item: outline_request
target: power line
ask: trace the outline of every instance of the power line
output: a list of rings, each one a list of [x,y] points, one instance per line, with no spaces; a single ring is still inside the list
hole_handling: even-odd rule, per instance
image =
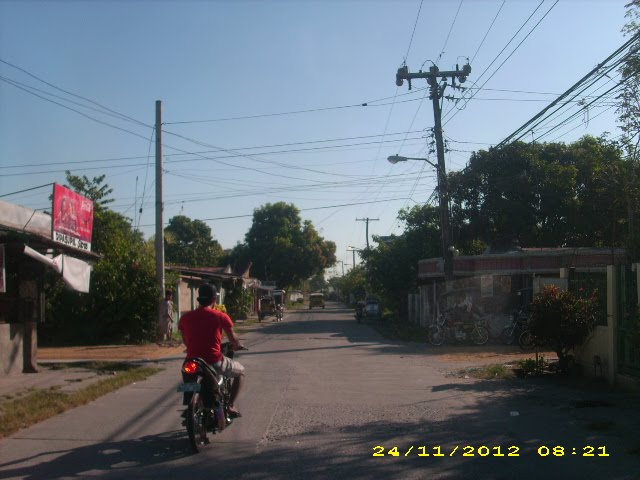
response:
[[[471,64],[474,61],[479,51],[483,45],[486,39],[497,19],[501,11],[505,4],[506,0],[503,0],[503,1],[494,18],[484,36],[474,54],[470,62]]]
[[[478,83],[486,73],[508,47],[514,40],[531,19],[544,3],[544,0],[542,0],[525,21],[518,29],[513,35],[502,49],[494,58],[491,62],[477,78]],[[443,120],[445,120],[444,124],[448,123],[447,117],[452,110],[451,110],[444,115]],[[466,100],[465,105],[473,98],[474,94],[472,94],[470,98]],[[457,112],[453,114],[455,116]]]
[[[412,32],[410,39],[409,45],[405,57],[405,63],[408,58],[411,47],[418,22],[420,15],[421,9],[423,4],[423,0],[420,0],[420,4]]]
[[[392,201],[399,200],[404,200],[404,197],[400,197],[396,198],[390,198],[364,202],[349,203],[334,205],[330,205],[318,207],[302,208],[298,209],[301,211],[309,211],[326,209],[337,208],[341,208],[349,206],[361,205],[371,203],[379,203]],[[200,219],[198,220],[205,221],[211,221],[233,219],[252,217],[254,213],[248,214],[230,216],[209,218]],[[143,227],[148,227],[156,224],[147,224],[145,225],[140,225]]]
[[[45,187],[54,185],[54,183],[49,183],[35,187],[30,188],[17,191],[5,194],[0,195],[0,197],[5,197],[34,190],[39,189]]]
[[[550,104],[504,139],[498,146],[502,146],[516,137],[521,138],[523,132],[527,132],[529,127],[537,121],[551,109],[558,105],[562,100],[570,95],[593,76],[601,70],[604,65],[617,56],[635,42],[637,38],[640,38],[640,34],[637,34],[626,42],[579,80]]]
[[[435,63],[437,65],[445,51],[446,46],[448,42],[453,29],[457,19],[464,0],[460,0],[460,2],[457,10],[453,20],[446,38],[440,53]]]

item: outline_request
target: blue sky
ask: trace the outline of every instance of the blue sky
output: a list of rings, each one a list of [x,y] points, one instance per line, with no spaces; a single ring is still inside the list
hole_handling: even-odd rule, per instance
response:
[[[47,208],[51,186],[5,195],[53,182],[64,183],[64,170],[91,177],[103,174],[113,190],[114,209],[134,219],[147,236],[154,234],[154,149],[151,143],[156,99],[163,102],[165,221],[178,213],[206,221],[216,239],[227,249],[244,239],[254,209],[269,202],[293,202],[326,239],[336,241],[338,259],[353,263],[347,246],[365,247],[365,225],[355,218],[380,218],[370,224],[370,234],[401,233],[395,217],[400,209],[429,201],[435,184],[434,169],[419,161],[390,165],[386,160],[388,155],[429,156],[428,129],[433,127],[433,112],[422,81],[415,81],[413,91],[395,85],[395,73],[405,58],[411,72],[435,64],[447,70],[471,60],[472,72],[464,86],[482,88],[469,103],[444,101],[444,132],[449,141],[447,170],[463,169],[472,151],[498,143],[623,44],[624,0],[455,0],[191,1],[0,1],[0,61],[0,100],[0,191],[1,199],[33,208]],[[612,101],[600,103],[576,117],[575,121],[551,132],[544,140],[572,141],[587,133],[618,135]],[[464,93],[449,88],[445,93],[459,97]]]

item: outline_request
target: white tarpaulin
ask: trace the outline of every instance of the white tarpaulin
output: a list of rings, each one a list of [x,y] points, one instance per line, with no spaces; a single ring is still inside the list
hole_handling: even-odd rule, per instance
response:
[[[35,250],[25,245],[24,248],[24,253],[29,256],[41,262],[57,271],[58,273],[62,273],[62,264],[60,256],[53,258],[49,257],[45,255],[41,254]]]
[[[25,245],[24,250],[25,254],[39,261],[61,273],[66,284],[73,289],[80,292],[88,293],[90,286],[90,274],[92,268],[90,264],[77,258],[62,254],[52,258],[42,254]]]
[[[63,268],[62,272],[64,281],[72,288],[77,291],[87,293],[89,292],[90,282],[91,265],[84,261],[67,255],[60,255],[63,259]]]

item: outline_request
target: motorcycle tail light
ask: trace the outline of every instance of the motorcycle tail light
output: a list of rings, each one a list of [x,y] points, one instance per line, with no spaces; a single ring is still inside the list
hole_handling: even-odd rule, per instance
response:
[[[197,362],[193,361],[187,361],[183,366],[183,372],[187,374],[194,374],[198,371],[198,366]]]

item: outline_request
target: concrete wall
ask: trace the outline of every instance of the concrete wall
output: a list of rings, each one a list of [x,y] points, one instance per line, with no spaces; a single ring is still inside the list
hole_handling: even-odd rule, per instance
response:
[[[19,323],[0,323],[0,375],[14,374],[23,372],[24,351],[23,352],[24,325]]]
[[[574,355],[577,361],[583,368],[583,374],[586,376],[603,376],[610,382],[614,381],[609,372],[614,363],[613,352],[608,351],[611,340],[612,330],[610,326],[597,326],[592,334],[585,344],[575,350]]]

